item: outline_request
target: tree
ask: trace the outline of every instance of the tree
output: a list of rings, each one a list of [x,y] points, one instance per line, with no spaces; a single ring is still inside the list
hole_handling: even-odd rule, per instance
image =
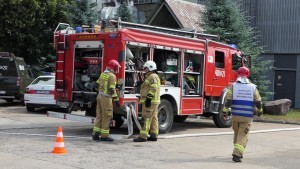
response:
[[[14,53],[16,55],[24,58],[27,64],[34,65],[36,68],[41,69],[48,65],[46,64],[40,63],[39,58],[43,57],[47,57],[49,54],[53,54],[53,49],[51,45],[53,38],[53,32],[58,22],[65,22],[65,20],[62,12],[62,5],[65,5],[66,1],[64,0],[57,1],[57,0],[40,1],[38,0],[3,0],[0,4],[0,50]]]
[[[70,3],[67,4],[64,8],[65,8],[65,12],[64,13],[68,20],[71,26],[75,27],[78,26],[87,25],[93,27],[93,26],[99,18],[98,15],[99,11],[97,11],[97,3],[90,3],[89,0],[70,0]]]
[[[119,18],[120,17],[122,21],[131,22],[133,22],[134,18],[133,20],[133,16],[132,16],[128,7],[128,4],[124,2],[120,5],[120,6],[118,10],[118,14],[117,18]]]
[[[265,72],[270,69],[270,61],[262,61],[262,59],[258,57],[262,52],[262,48],[257,45],[255,37],[255,33],[253,29],[248,25],[248,22],[245,17],[241,12],[239,7],[236,1],[230,0],[208,0],[206,4],[206,9],[204,13],[202,13],[203,18],[203,22],[201,24],[206,32],[212,34],[216,34],[220,36],[220,41],[225,43],[236,44],[240,50],[247,54],[251,55],[251,61],[252,63],[250,79],[256,84],[259,90],[264,101],[268,99],[272,92],[270,92],[268,88],[269,80],[266,80]]]

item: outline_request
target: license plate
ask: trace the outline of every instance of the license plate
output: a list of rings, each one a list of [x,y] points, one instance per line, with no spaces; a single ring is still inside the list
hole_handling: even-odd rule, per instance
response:
[[[36,91],[37,94],[49,94],[49,91],[37,90],[39,91]]]
[[[6,94],[6,91],[0,91],[0,94]]]

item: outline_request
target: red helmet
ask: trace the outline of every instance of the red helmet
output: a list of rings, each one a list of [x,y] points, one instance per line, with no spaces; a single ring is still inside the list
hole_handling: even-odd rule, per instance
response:
[[[237,75],[243,77],[249,77],[250,73],[249,69],[248,68],[243,66],[244,67],[240,67],[237,72]]]
[[[121,67],[118,61],[117,61],[113,59],[109,61],[107,67],[109,69],[113,69],[117,74],[118,72],[120,67]]]

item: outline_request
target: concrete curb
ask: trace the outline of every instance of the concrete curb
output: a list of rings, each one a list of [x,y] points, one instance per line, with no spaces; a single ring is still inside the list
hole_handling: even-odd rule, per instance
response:
[[[271,123],[287,124],[291,124],[300,125],[300,122],[293,121],[279,120],[273,120],[258,118],[254,118],[253,121],[256,122]]]

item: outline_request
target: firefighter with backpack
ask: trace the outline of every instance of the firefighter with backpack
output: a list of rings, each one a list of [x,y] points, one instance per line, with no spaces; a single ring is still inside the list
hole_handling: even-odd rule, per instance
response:
[[[109,130],[111,118],[113,117],[113,101],[117,105],[115,106],[120,107],[119,99],[116,90],[116,78],[115,73],[118,73],[120,67],[121,67],[117,60],[110,60],[106,69],[100,76],[98,80],[96,82],[98,85],[97,107],[96,110],[96,118],[95,123],[92,134],[92,139],[94,140],[107,141],[111,142],[113,139],[109,137]]]
[[[253,117],[255,110],[258,117],[263,114],[261,98],[259,92],[254,84],[249,81],[248,77],[250,73],[249,69],[245,67],[240,67],[237,73],[238,77],[235,83],[230,86],[228,91],[225,97],[225,104],[223,110],[223,114],[226,119],[229,115],[230,112],[232,116],[232,127],[234,131],[234,149],[232,155],[233,156],[232,160],[235,162],[240,162],[243,157],[243,153],[246,147],[246,146]]]

